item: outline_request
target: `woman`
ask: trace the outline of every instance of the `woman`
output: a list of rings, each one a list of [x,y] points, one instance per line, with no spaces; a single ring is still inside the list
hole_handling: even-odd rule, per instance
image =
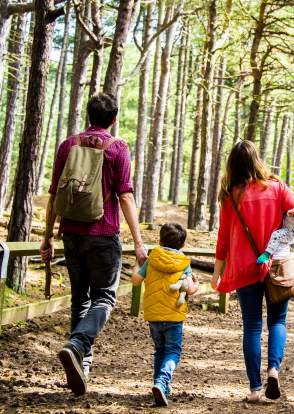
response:
[[[221,205],[220,216],[220,225],[218,235],[214,273],[211,280],[212,287],[221,292],[230,292],[236,290],[239,298],[243,322],[243,351],[247,373],[250,383],[251,394],[246,398],[251,402],[258,402],[261,397],[262,384],[260,372],[261,364],[262,303],[265,291],[265,285],[264,280],[269,268],[256,264],[256,256],[247,238],[244,230],[232,204],[233,199],[251,233],[260,252],[264,251],[272,232],[281,227],[283,213],[294,207],[294,195],[279,179],[271,175],[259,157],[253,143],[249,141],[241,141],[234,146],[229,156],[219,195]],[[268,380],[265,394],[267,398],[276,399],[280,397],[278,374],[284,353],[286,340],[286,318],[288,307],[288,301],[276,304],[270,304],[267,300],[267,323],[269,332],[268,345]],[[224,260],[226,260],[226,266],[222,279],[220,276]]]

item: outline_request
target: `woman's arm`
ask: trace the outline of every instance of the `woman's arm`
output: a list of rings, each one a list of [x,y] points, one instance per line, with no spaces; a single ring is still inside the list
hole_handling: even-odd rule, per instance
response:
[[[216,290],[218,285],[219,281],[223,268],[224,264],[224,260],[217,259],[215,260],[214,271],[211,280],[211,285],[214,290]]]

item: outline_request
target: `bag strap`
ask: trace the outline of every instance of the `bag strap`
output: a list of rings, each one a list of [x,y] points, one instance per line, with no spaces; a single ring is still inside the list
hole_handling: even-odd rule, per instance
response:
[[[116,138],[112,137],[105,142],[102,142],[102,141],[98,135],[96,137],[94,133],[94,135],[88,135],[84,137],[85,143],[87,145],[82,145],[84,146],[88,146],[87,144],[89,143],[89,139],[94,138],[96,138],[96,147],[97,149],[106,150],[116,141]],[[76,144],[76,145],[81,146],[82,144],[81,138],[81,134],[75,136]]]
[[[233,208],[235,211],[244,230],[248,240],[253,250],[257,257],[260,256],[260,253],[256,245],[252,235],[242,216],[240,211],[232,195],[231,196],[231,201]]]

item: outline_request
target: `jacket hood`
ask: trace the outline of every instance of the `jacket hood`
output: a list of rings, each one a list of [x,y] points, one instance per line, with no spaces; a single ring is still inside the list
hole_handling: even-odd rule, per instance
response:
[[[149,264],[159,271],[165,273],[173,273],[183,271],[190,263],[190,259],[184,255],[178,252],[170,250],[165,249],[159,246],[152,250],[149,256]]]

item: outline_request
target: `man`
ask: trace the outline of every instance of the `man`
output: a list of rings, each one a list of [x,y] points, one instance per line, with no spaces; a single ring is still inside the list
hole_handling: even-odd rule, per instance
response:
[[[86,391],[86,380],[92,360],[92,346],[96,337],[104,326],[115,303],[121,265],[121,247],[119,239],[119,204],[130,229],[134,243],[136,256],[140,266],[144,263],[146,256],[141,237],[133,193],[133,186],[131,180],[131,168],[130,157],[127,144],[119,139],[113,140],[109,132],[116,119],[118,108],[114,98],[105,94],[100,94],[91,98],[88,103],[87,108],[90,123],[90,127],[78,136],[71,136],[60,145],[56,158],[51,185],[49,191],[50,195],[46,215],[46,234],[51,235],[48,248],[43,240],[40,250],[42,258],[45,262],[51,259],[54,255],[53,234],[54,223],[56,217],[54,203],[58,187],[59,180],[72,146],[86,141],[86,146],[95,147],[97,140],[105,146],[102,173],[104,207],[104,214],[101,219],[91,222],[73,221],[61,217],[60,232],[63,236],[65,256],[70,279],[72,299],[71,312],[71,333],[69,341],[59,353],[59,357],[65,371],[69,388],[77,395],[83,395]]]

